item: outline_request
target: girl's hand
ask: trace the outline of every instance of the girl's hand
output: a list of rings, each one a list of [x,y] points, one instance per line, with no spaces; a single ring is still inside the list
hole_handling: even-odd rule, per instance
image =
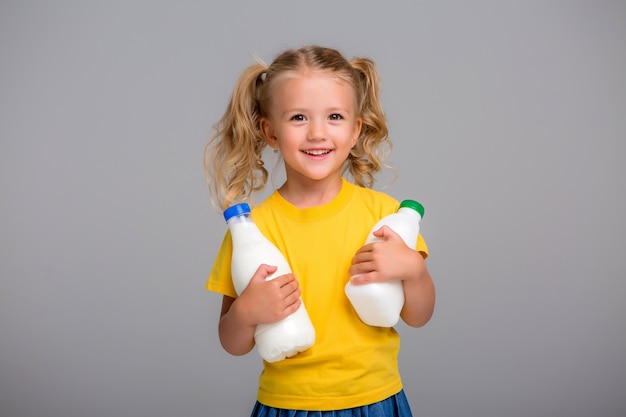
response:
[[[424,260],[420,253],[408,247],[399,235],[386,225],[374,232],[374,236],[383,240],[366,244],[358,250],[352,260],[352,264],[348,272],[352,276],[351,283],[356,284],[363,284],[371,282],[383,282],[387,281],[408,280],[420,275],[420,270],[425,268]]]
[[[296,311],[301,303],[300,297],[301,293],[298,282],[293,274],[286,274],[267,281],[267,277],[276,271],[277,267],[261,264],[247,286],[237,299],[234,304],[243,323],[252,326],[277,322]]]

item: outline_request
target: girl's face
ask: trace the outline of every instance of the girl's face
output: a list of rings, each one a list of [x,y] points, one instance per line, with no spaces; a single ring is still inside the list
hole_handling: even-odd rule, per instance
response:
[[[268,117],[262,119],[260,125],[265,139],[270,146],[281,151],[285,163],[287,183],[304,185],[326,181],[334,184],[341,179],[341,169],[360,133],[362,121],[357,112],[355,95],[352,87],[329,74],[321,72],[298,72],[287,75],[275,85]]]

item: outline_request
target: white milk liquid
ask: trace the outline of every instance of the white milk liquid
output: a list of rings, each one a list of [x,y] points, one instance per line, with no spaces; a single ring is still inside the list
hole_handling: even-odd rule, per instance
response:
[[[250,219],[233,218],[229,221],[229,225],[233,239],[233,253],[231,263],[231,269],[234,285],[238,295],[243,291],[258,268],[262,264],[277,266],[277,270],[266,279],[269,280],[291,272],[290,267],[281,252],[269,241],[262,234]],[[263,359],[269,362],[279,361],[303,351],[312,346],[315,340],[315,332],[303,302],[295,313],[276,323],[258,325],[255,332],[255,339],[258,350]]]

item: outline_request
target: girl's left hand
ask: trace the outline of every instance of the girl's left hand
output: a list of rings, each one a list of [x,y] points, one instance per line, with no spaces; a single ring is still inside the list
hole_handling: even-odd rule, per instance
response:
[[[358,250],[352,260],[352,264],[348,272],[353,277],[350,281],[354,284],[361,284],[375,282],[406,280],[419,274],[420,268],[425,268],[422,255],[406,245],[400,236],[386,225],[374,232],[374,236],[383,240],[365,245]]]

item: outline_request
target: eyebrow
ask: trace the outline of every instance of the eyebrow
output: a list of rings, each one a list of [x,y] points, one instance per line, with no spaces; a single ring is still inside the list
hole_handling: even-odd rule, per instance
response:
[[[324,110],[324,111],[330,114],[337,113],[343,113],[348,115],[352,115],[352,113],[349,109],[340,107],[332,107],[330,108]],[[296,108],[298,107],[294,108],[288,109],[282,112],[281,115],[285,115],[293,113],[297,114],[300,113],[306,113],[311,111],[305,108]]]

